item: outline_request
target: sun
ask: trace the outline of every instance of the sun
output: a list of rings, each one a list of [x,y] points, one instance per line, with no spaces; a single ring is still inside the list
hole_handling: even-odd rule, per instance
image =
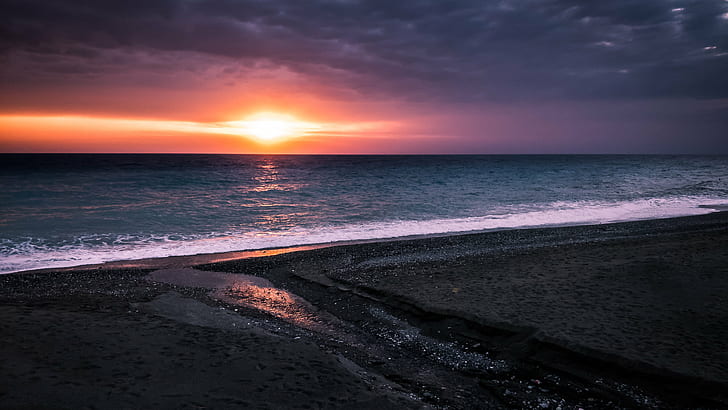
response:
[[[232,121],[224,124],[234,133],[253,139],[258,142],[268,144],[299,136],[310,130],[311,124],[300,121],[289,115],[266,112],[256,114],[239,121]]]
[[[259,140],[264,141],[273,141],[284,137],[289,136],[293,133],[294,128],[290,122],[278,120],[253,120],[246,123],[246,131]]]

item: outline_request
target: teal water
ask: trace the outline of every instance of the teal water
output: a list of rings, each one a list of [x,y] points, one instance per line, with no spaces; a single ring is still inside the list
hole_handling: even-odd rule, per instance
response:
[[[46,267],[69,266],[113,260],[204,253],[342,241],[534,226],[588,224],[711,213],[709,206],[728,203],[728,157],[688,156],[283,156],[197,155],[5,154],[0,156],[0,273]]]

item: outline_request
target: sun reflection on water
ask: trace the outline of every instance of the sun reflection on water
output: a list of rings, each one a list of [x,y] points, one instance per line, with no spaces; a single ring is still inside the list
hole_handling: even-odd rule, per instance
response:
[[[281,174],[279,166],[272,159],[266,158],[255,164],[255,175],[251,177],[252,186],[246,186],[238,188],[244,193],[251,193],[249,192],[262,193],[272,191],[295,191],[305,186],[299,183],[297,184],[288,183]]]
[[[276,191],[293,191],[301,189],[304,185],[300,183],[292,184],[281,169],[280,165],[273,158],[263,158],[255,163],[255,173],[251,176],[250,185],[239,188],[238,192],[243,198],[243,203],[239,206],[247,208],[253,208],[256,215],[255,227],[263,234],[278,235],[282,232],[295,228],[301,219],[309,215],[309,212],[299,210],[305,205],[294,202],[281,202],[279,196]]]

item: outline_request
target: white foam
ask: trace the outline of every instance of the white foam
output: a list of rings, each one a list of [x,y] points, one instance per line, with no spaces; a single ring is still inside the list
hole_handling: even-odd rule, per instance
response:
[[[294,229],[280,233],[252,232],[236,232],[214,233],[201,237],[184,237],[174,234],[142,238],[132,235],[120,235],[112,245],[83,245],[83,241],[54,249],[29,242],[15,247],[12,253],[0,258],[0,274],[33,269],[66,267],[114,261],[270,248],[309,244],[392,238],[409,236],[443,234],[500,229],[548,226],[582,225],[705,214],[715,210],[699,206],[708,204],[725,203],[725,198],[690,197],[646,199],[613,203],[590,201],[556,202],[542,205],[530,210],[501,210],[501,212],[473,217],[446,219],[393,221],[323,227],[316,229]]]

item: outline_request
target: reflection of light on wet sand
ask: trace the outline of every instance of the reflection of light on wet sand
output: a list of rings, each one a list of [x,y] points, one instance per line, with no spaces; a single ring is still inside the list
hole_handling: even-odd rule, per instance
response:
[[[284,248],[269,249],[265,250],[242,251],[217,254],[205,255],[206,257],[205,263],[213,263],[234,260],[270,256],[294,252],[311,250],[324,248],[332,246],[329,244],[318,244],[316,245],[306,245]]]
[[[277,288],[267,279],[251,275],[201,271],[190,268],[180,269],[163,269],[152,272],[146,277],[150,280],[180,286],[210,288],[214,289],[209,295],[227,303],[255,309],[279,318],[306,329],[327,333],[333,333],[334,329],[329,324],[337,321],[333,316],[324,319],[319,311],[304,299],[283,289]]]
[[[325,244],[305,245],[261,250],[241,251],[236,251],[196,255],[159,257],[133,260],[126,260],[106,262],[101,264],[94,264],[64,268],[59,268],[32,270],[35,272],[54,271],[85,270],[101,268],[108,269],[133,268],[146,269],[164,269],[181,268],[189,266],[228,261],[235,260],[271,256],[294,252],[325,248],[335,246],[335,244]],[[217,240],[217,238],[205,239],[212,241]]]
[[[319,330],[323,326],[313,308],[308,302],[284,290],[273,287],[263,287],[242,281],[238,281],[231,288],[219,289],[213,292],[213,296],[229,303],[254,308],[305,328]]]

